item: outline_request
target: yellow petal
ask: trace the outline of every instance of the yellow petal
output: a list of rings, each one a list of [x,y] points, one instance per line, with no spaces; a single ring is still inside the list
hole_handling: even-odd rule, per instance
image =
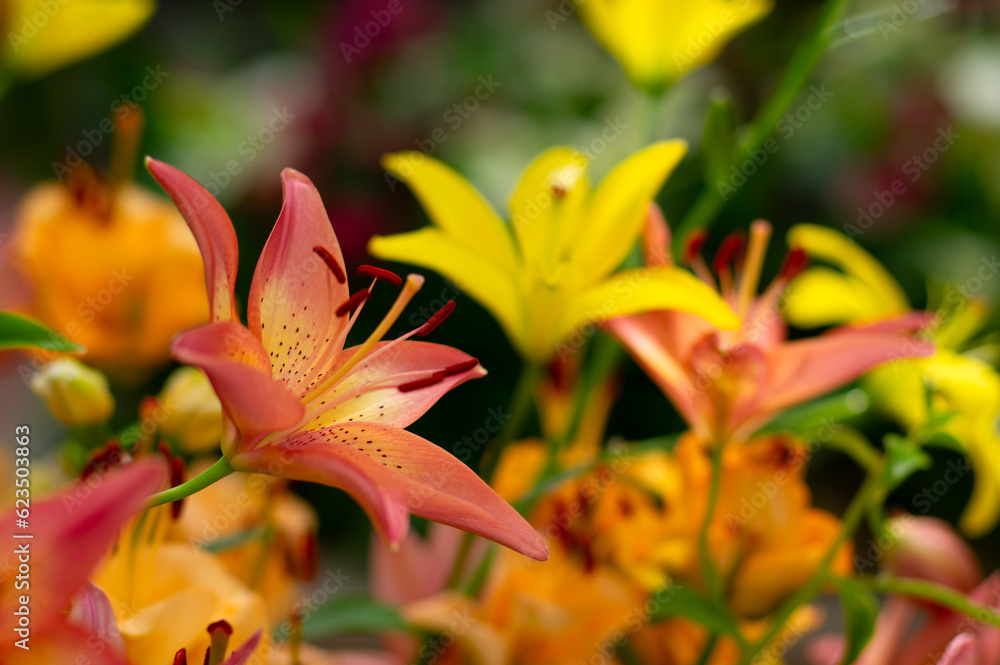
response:
[[[946,348],[957,348],[970,339],[983,328],[988,321],[992,312],[987,304],[980,300],[963,300],[963,304],[955,310],[951,314],[934,334],[934,341],[940,346]]]
[[[969,537],[977,537],[985,535],[995,527],[1000,517],[1000,439],[993,430],[981,428],[972,440],[966,442],[969,452],[970,461],[975,473],[975,480],[972,494],[968,504],[960,519],[959,526]]]
[[[728,0],[701,0],[687,3],[658,0],[588,0],[580,4],[581,15],[585,24],[599,43],[618,59],[622,67],[638,87],[656,93],[692,69],[713,61],[732,37],[770,11],[772,4],[771,0],[745,0],[739,3]]]
[[[558,252],[560,237],[559,223],[564,208],[578,209],[585,199],[588,187],[585,175],[587,160],[583,155],[569,148],[561,147],[548,150],[534,160],[524,172],[510,201],[511,225],[517,238],[524,262],[529,265],[542,264],[547,267],[552,266]]]
[[[417,231],[390,236],[376,236],[371,239],[368,246],[369,252],[378,258],[421,266],[440,273],[486,308],[499,322],[510,339],[518,345],[523,340],[525,327],[523,304],[512,276],[442,231],[434,228],[425,228]]]
[[[7,0],[7,10],[3,17],[7,34],[4,60],[13,61],[18,69],[29,76],[37,76],[97,53],[128,37],[148,20],[155,8],[154,0]]]
[[[552,342],[557,343],[578,329],[594,325],[615,317],[655,310],[675,310],[689,312],[702,317],[711,323],[723,329],[736,329],[739,325],[739,319],[717,293],[695,277],[681,269],[673,267],[662,267],[654,269],[642,268],[620,272],[607,280],[581,293],[569,301],[558,326],[558,338]]]
[[[851,322],[862,322],[882,318],[886,310],[883,298],[865,283],[854,276],[842,273],[824,266],[817,266],[807,270],[791,282],[785,294],[784,301],[786,318],[792,324],[807,328]]]
[[[418,152],[406,152],[387,155],[382,160],[384,168],[408,185],[420,201],[433,223],[458,244],[480,255],[480,261],[492,262],[499,268],[515,272],[518,263],[509,230],[477,190],[452,169],[439,161]]]
[[[636,153],[614,168],[604,179],[596,190],[586,218],[576,232],[576,241],[569,259],[580,275],[592,275],[596,279],[609,273],[622,263],[643,230],[648,207],[670,173],[682,159],[687,150],[687,144],[679,139],[654,144]]]
[[[912,359],[888,363],[871,371],[864,379],[864,385],[876,405],[904,425],[907,430],[912,430],[928,421],[926,390],[923,377],[929,360],[923,359]]]
[[[852,290],[859,290],[858,298],[865,301],[867,305],[878,305],[877,317],[885,317],[905,313],[910,307],[904,292],[889,272],[870,254],[846,236],[832,229],[815,225],[803,224],[793,227],[788,234],[788,244],[792,247],[801,247],[811,256],[834,265],[857,280],[847,282]],[[877,299],[877,304],[870,301],[872,293]],[[859,281],[867,290],[857,288]]]

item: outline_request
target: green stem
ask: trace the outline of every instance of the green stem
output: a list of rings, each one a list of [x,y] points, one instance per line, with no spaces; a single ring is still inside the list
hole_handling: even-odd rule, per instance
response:
[[[711,475],[708,500],[706,512],[699,534],[699,559],[709,597],[718,602],[722,601],[723,592],[717,571],[711,557],[709,538],[710,527],[717,505],[721,487],[723,446],[719,444],[714,444],[711,450]]]
[[[227,458],[222,457],[208,469],[197,476],[175,487],[158,493],[152,496],[146,506],[147,509],[180,500],[192,495],[211,485],[234,472]]]
[[[638,148],[641,149],[652,143],[656,140],[658,127],[657,123],[666,94],[644,94],[641,111],[641,118],[638,136],[640,142]]]
[[[500,432],[484,455],[481,475],[488,483],[492,479],[504,449],[513,439],[521,434],[532,407],[534,394],[544,372],[544,367],[539,364],[528,362],[523,368],[511,401],[511,415]]]
[[[884,574],[877,576],[859,577],[855,578],[877,591],[926,600],[946,608],[962,613],[983,623],[987,623],[1000,628],[1000,616],[992,611],[987,607],[972,601],[965,595],[947,587],[923,580],[903,578],[895,578]]]
[[[841,530],[828,551],[808,582],[777,610],[767,631],[743,653],[739,665],[749,665],[755,655],[761,652],[773,640],[799,607],[811,601],[830,577],[830,568],[843,544],[851,539],[864,518],[869,504],[880,491],[883,464],[879,463],[871,470],[862,487],[852,500],[844,515]]]
[[[828,45],[827,33],[836,18],[851,0],[828,0],[821,10],[821,14],[812,31],[796,52],[777,87],[749,124],[733,156],[734,163],[747,151],[754,151],[762,145],[812,74]],[[709,225],[724,204],[719,192],[711,187],[706,187],[678,226],[674,237],[675,253],[691,232]]]
[[[718,634],[713,632],[710,636],[706,644],[698,661],[697,660],[698,665],[708,665],[717,645],[719,637]]]
[[[465,566],[474,541],[474,534],[469,532],[465,532],[448,578],[446,584],[446,588],[451,589],[457,588],[460,584],[463,570]]]

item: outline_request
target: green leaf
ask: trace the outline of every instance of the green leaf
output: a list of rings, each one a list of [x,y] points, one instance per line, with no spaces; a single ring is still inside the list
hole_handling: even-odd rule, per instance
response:
[[[306,639],[315,639],[342,634],[378,634],[386,632],[407,630],[407,625],[396,608],[379,602],[366,595],[353,595],[333,599],[309,614],[303,626],[303,634]]]
[[[846,645],[842,665],[847,665],[854,662],[873,635],[879,609],[878,599],[872,590],[867,586],[855,580],[844,578],[835,578],[833,582],[844,608]]]
[[[0,312],[0,350],[35,348],[58,352],[78,352],[83,351],[84,347],[74,343],[35,319],[10,312]]]
[[[653,594],[653,600],[657,602],[657,607],[650,617],[651,622],[661,622],[678,616],[700,624],[716,632],[731,635],[742,641],[742,635],[735,619],[726,608],[718,605],[690,587],[677,584],[670,584]]]
[[[813,401],[787,410],[767,425],[761,429],[759,433],[789,431],[802,438],[808,439],[817,438],[821,440],[826,437],[831,429],[836,430],[835,425],[856,417],[867,409],[869,401],[866,394],[862,390],[855,389]]]
[[[886,462],[884,473],[883,486],[887,492],[891,492],[914,473],[919,470],[929,468],[932,464],[932,459],[924,451],[907,439],[894,435],[885,436]]]

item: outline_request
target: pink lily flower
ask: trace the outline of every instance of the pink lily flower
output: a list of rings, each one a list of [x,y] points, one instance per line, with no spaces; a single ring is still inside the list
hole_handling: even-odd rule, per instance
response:
[[[674,404],[696,435],[706,441],[723,441],[745,438],[783,410],[823,394],[894,358],[924,357],[933,354],[933,345],[911,338],[926,317],[914,312],[868,326],[844,326],[814,338],[787,342],[787,331],[780,313],[781,300],[788,281],[805,267],[805,254],[796,248],[788,255],[781,273],[759,298],[756,293],[772,227],[765,221],[752,224],[748,243],[738,234],[725,239],[713,263],[718,282],[700,255],[703,234],[689,243],[686,260],[702,280],[718,290],[743,323],[739,330],[725,331],[692,314],[670,311],[652,312],[616,318],[605,324]],[[647,266],[670,265],[669,229],[655,204],[650,210],[645,243]]]
[[[14,553],[5,558],[0,574],[4,581],[0,589],[0,626],[5,638],[0,644],[0,661],[6,665],[47,662],[52,663],[88,662],[92,665],[125,665],[124,649],[107,597],[86,580],[117,539],[121,528],[160,486],[165,474],[164,465],[151,459],[135,463],[100,480],[96,486],[80,483],[49,498],[31,503],[27,529],[15,528],[16,513],[12,510],[2,516],[4,526],[10,528],[6,541]]]
[[[358,272],[373,278],[368,288],[350,294],[341,250],[317,190],[304,175],[288,168],[283,172],[284,206],[258,262],[250,290],[247,327],[236,316],[234,290],[238,256],[235,230],[221,205],[197,182],[169,165],[150,159],[147,167],[173,199],[191,227],[204,258],[213,323],[178,335],[171,348],[176,359],[205,370],[226,412],[222,449],[233,469],[325,484],[344,489],[362,505],[385,540],[394,548],[406,537],[411,513],[476,533],[536,559],[547,559],[547,548],[532,527],[465,465],[435,444],[405,430],[451,388],[486,374],[476,359],[451,347],[409,340],[432,331],[455,306],[446,305],[422,326],[386,343],[382,339],[424,282],[417,274],[403,279],[385,270],[363,265]],[[363,344],[345,350],[345,338],[378,280],[403,287],[389,312]]]

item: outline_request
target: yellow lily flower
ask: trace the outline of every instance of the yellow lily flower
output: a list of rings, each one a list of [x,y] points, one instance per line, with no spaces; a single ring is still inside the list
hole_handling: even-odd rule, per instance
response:
[[[649,146],[619,164],[592,193],[586,176],[587,158],[568,148],[552,148],[530,163],[510,200],[511,225],[507,226],[470,184],[443,163],[416,152],[392,154],[383,159],[385,168],[413,189],[435,226],[408,233],[371,239],[368,250],[379,258],[415,264],[436,271],[451,280],[492,313],[520,353],[532,362],[546,362],[558,350],[562,356],[573,349],[561,345],[572,334],[617,316],[659,309],[681,310],[697,314],[725,328],[735,328],[740,323],[720,297],[692,275],[671,265],[612,272],[623,262],[642,231],[649,204],[687,149],[682,141],[665,141]]]
[[[135,32],[149,19],[155,8],[155,0],[6,0],[2,18],[7,34],[5,50],[0,60],[28,76],[38,76],[106,49]]]
[[[170,526],[169,508],[163,507],[136,518],[132,527],[124,530],[116,550],[98,569],[92,579],[106,597],[119,632],[125,660],[130,663],[176,663],[175,656],[182,648],[193,659],[200,658],[213,643],[209,628],[225,621],[229,629],[230,643],[237,645],[248,644],[259,662],[267,662],[264,655],[272,650],[268,633],[267,604],[263,597],[232,575],[215,555],[186,542],[166,542],[167,532]]]
[[[968,535],[979,536],[991,530],[1000,518],[1000,437],[995,426],[1000,412],[1000,377],[995,368],[973,354],[959,351],[985,324],[989,314],[984,304],[954,291],[921,333],[935,342],[937,351],[931,358],[898,360],[869,373],[865,384],[877,403],[911,432],[937,418],[945,419],[938,429],[954,437],[964,447],[976,474],[972,496],[959,524]],[[868,322],[900,314],[911,308],[900,286],[872,256],[847,237],[831,229],[803,224],[789,231],[789,245],[800,247],[811,255],[840,269],[818,266],[805,271],[789,286],[787,319],[794,324],[807,327],[846,322]]]
[[[579,5],[583,22],[598,42],[616,58],[636,86],[653,94],[660,93],[671,83],[695,68],[705,65],[716,58],[730,39],[768,13],[774,4],[771,0],[701,0],[697,2],[685,2],[677,0],[588,0]]]

